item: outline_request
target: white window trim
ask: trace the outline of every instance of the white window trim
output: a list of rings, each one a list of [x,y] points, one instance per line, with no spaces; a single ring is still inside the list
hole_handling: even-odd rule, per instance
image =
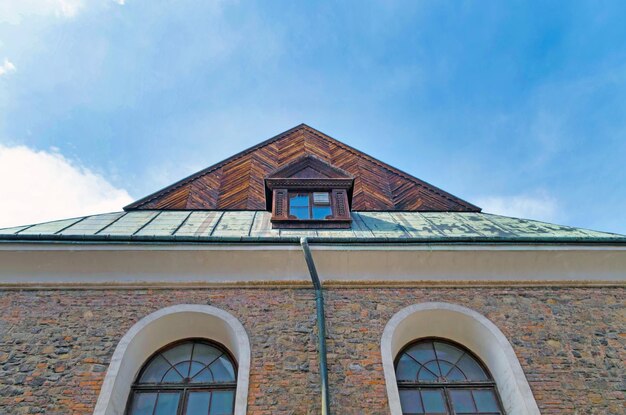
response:
[[[209,305],[195,305],[183,304],[161,309],[139,320],[122,338],[116,348],[107,371],[93,415],[123,415],[132,383],[143,365],[151,355],[159,349],[175,341],[187,338],[205,338],[221,343],[231,352],[237,361],[238,373],[234,415],[246,415],[249,382],[250,362],[251,355],[249,338],[243,326],[236,317],[225,311]]]
[[[391,318],[384,329],[381,341],[381,353],[391,415],[402,415],[394,364],[394,359],[403,347],[415,340],[427,337],[438,337],[448,339],[463,345],[473,352],[486,364],[494,378],[507,415],[541,415],[522,368],[512,347],[502,332],[490,320],[473,310],[454,304],[439,302],[430,302],[413,305],[402,309]]]

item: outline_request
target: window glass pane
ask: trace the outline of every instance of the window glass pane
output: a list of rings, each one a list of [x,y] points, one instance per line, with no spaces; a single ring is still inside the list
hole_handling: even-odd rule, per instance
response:
[[[434,342],[434,346],[436,350],[438,358],[449,362],[454,365],[464,353],[463,351],[456,347],[452,345],[445,343],[438,342]]]
[[[182,382],[183,379],[179,373],[173,368],[167,372],[167,373],[162,380],[163,383],[177,383]]]
[[[309,202],[309,193],[289,193],[289,212],[291,216],[294,216],[299,219],[310,219]]]
[[[324,219],[328,216],[332,215],[332,210],[330,206],[318,206],[314,205],[312,208],[313,214],[313,219]]]
[[[210,371],[208,367],[206,367],[201,371],[194,376],[191,380],[191,383],[204,383],[213,382],[213,375],[211,371]]]
[[[188,396],[186,409],[185,414],[187,415],[208,414],[211,395],[211,392],[190,392]]]
[[[444,399],[443,390],[439,389],[421,389],[421,395],[424,407],[425,413],[443,414],[447,414],[446,405],[445,407]]]
[[[424,343],[419,343],[411,347],[407,351],[412,357],[420,363],[423,364],[435,359],[434,351],[431,342]]]
[[[309,194],[304,193],[306,194],[291,194],[289,195],[290,201],[290,206],[295,207],[308,207],[309,205]]]
[[[399,389],[402,410],[404,414],[422,414],[424,413],[419,394],[419,390],[409,390]]]
[[[190,367],[190,361],[185,361],[187,362],[182,362],[175,365],[175,367],[182,377],[185,378],[188,376]]]
[[[424,367],[423,366],[418,375],[418,381],[426,382],[430,382],[437,381],[437,376],[436,376],[430,371]]]
[[[210,368],[213,373],[214,379],[217,382],[235,382],[235,377],[234,370],[232,364],[226,356],[222,356],[216,361],[210,365]]]
[[[438,363],[439,363],[439,367],[443,376],[446,376],[453,368],[452,364],[449,363],[445,361],[439,360]]]
[[[206,366],[197,362],[192,362],[191,365],[189,377],[192,378],[196,375],[202,370],[206,367]]]
[[[466,354],[462,358],[456,366],[463,371],[468,380],[489,380],[486,374],[477,362],[473,358]]]
[[[160,392],[157,401],[157,406],[155,411],[155,415],[176,415],[178,406],[179,396],[179,392]]]
[[[191,342],[185,343],[172,348],[164,352],[163,351],[163,356],[173,365],[185,361],[191,360],[192,343]]]
[[[499,412],[499,407],[494,391],[492,390],[482,389],[484,390],[474,390],[473,395],[479,412]]]
[[[439,366],[437,361],[432,361],[434,362],[430,362],[424,365],[429,371],[438,376],[440,376]]]
[[[291,206],[289,214],[299,219],[310,219],[310,215],[309,208],[307,207],[295,207]]]
[[[213,393],[213,397],[211,402],[210,415],[229,415],[233,414],[234,406],[234,391],[217,391]]]
[[[159,355],[151,361],[139,380],[139,383],[156,383],[160,382],[163,376],[167,370],[172,367]]]
[[[449,392],[453,406],[454,410],[458,413],[476,413],[476,409],[473,402],[470,390],[458,390],[450,389]]]
[[[130,415],[152,415],[154,407],[156,401],[157,393],[141,393],[135,392],[131,408]]]
[[[446,377],[448,381],[465,381],[466,379],[462,372],[458,369],[455,366]]]
[[[193,356],[192,360],[200,362],[206,365],[210,364],[214,360],[218,358],[222,353],[221,351],[216,348],[206,344],[196,343],[194,347]]]
[[[397,365],[396,372],[396,376],[398,381],[415,381],[417,378],[417,373],[419,369],[419,365],[410,357],[406,354],[403,354],[400,358]]]

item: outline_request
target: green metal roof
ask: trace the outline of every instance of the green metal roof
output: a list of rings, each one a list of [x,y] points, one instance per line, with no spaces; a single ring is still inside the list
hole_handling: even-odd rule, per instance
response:
[[[354,243],[385,242],[446,242],[495,243],[611,243],[626,244],[626,236],[577,228],[483,213],[461,212],[352,212],[353,223],[350,229],[322,230],[271,229],[270,213],[265,211],[172,211],[143,210],[135,211],[110,213],[9,228],[0,229],[0,242],[31,241],[67,241],[176,242],[292,242],[305,235],[318,241]]]

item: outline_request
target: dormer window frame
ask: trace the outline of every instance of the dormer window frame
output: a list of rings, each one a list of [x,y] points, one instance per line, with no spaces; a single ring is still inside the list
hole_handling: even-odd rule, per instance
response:
[[[333,183],[314,181],[310,181],[306,179],[299,179],[299,180],[287,183],[276,183],[276,187],[270,182],[268,186],[272,192],[272,214],[271,221],[274,228],[349,228],[351,223],[350,209],[348,197],[348,192],[351,187],[351,182],[347,185],[344,183]],[[309,209],[312,209],[313,194],[318,192],[328,193],[329,197],[329,204],[332,214],[323,219],[311,219],[313,218],[302,219],[290,214],[290,195],[297,194],[306,194],[310,196]]]
[[[320,229],[347,228],[351,227],[350,202],[350,193],[355,179],[347,173],[313,156],[307,156],[265,177],[265,183],[271,197],[271,221],[273,228]],[[315,206],[313,194],[318,193],[328,193],[331,213],[324,218],[313,219],[313,211]],[[295,194],[308,195],[309,199],[308,205],[303,204],[300,208],[307,206],[309,210],[309,218],[300,218],[291,211],[290,201]]]

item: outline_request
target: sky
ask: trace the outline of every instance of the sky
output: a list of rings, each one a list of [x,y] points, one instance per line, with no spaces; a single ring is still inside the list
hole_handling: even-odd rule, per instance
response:
[[[0,227],[112,211],[302,122],[479,206],[488,212],[626,234],[626,1],[318,1],[0,0]]]

